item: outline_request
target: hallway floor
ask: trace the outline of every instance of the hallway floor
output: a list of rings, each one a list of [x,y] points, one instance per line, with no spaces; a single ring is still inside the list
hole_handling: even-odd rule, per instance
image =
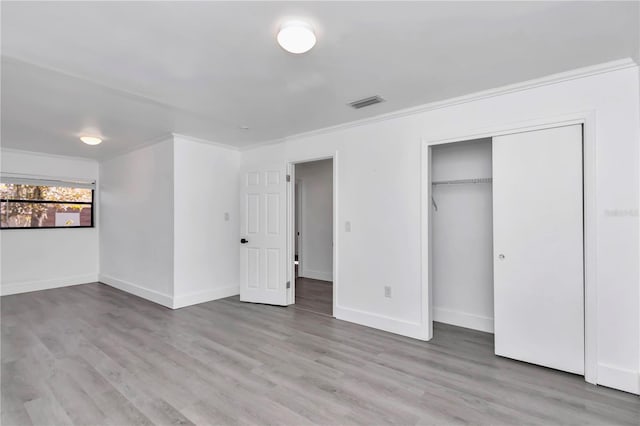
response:
[[[296,277],[295,300],[295,308],[309,311],[320,314],[333,316],[333,286],[332,282],[300,277]]]

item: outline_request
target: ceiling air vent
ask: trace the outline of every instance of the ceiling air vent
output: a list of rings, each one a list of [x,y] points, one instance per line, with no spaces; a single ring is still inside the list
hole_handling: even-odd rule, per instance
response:
[[[377,95],[354,101],[349,103],[350,106],[356,109],[358,109],[366,107],[383,102],[384,100],[383,98]]]

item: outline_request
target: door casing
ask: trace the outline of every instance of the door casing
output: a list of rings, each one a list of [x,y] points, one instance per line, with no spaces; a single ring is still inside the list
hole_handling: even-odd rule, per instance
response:
[[[294,222],[294,257],[298,255],[298,272],[302,271],[303,260],[302,243],[303,236],[301,232],[302,226],[302,216],[301,211],[303,192],[302,180],[296,178],[294,186],[294,216],[293,214]],[[295,279],[295,270],[294,272],[294,281]],[[300,236],[296,234],[300,232]],[[295,174],[295,167],[294,172]]]

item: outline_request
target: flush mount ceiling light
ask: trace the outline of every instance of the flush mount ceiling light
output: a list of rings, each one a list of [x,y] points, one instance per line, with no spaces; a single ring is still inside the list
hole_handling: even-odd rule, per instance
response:
[[[291,53],[298,54],[304,53],[310,50],[316,43],[316,37],[311,25],[301,21],[290,21],[285,23],[281,26],[277,36],[277,41],[283,49]]]
[[[89,136],[83,136],[79,138],[81,139],[80,140],[86,144],[91,145],[97,145],[101,143],[102,141],[102,139],[97,137]]]

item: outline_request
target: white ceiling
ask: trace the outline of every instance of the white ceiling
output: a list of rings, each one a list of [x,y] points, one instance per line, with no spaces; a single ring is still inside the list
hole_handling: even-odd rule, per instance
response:
[[[639,2],[335,2],[2,2],[2,143],[4,147],[101,159],[129,149],[165,134],[174,132],[240,147],[422,104],[598,63],[629,57],[639,61]],[[274,42],[278,25],[288,17],[308,19],[318,32],[318,45],[306,55],[288,54]],[[388,101],[359,111],[346,107],[347,102],[377,94]],[[85,131],[102,133],[106,142],[96,147],[84,146],[76,136]]]

